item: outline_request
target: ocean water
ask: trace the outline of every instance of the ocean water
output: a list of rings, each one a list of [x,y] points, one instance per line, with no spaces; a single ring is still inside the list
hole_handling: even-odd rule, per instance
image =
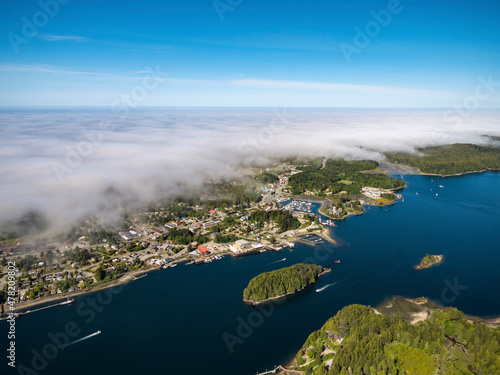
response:
[[[285,250],[280,253],[269,253],[236,259],[228,257],[207,265],[178,267],[150,272],[148,276],[117,289],[78,297],[73,305],[57,307],[25,316],[16,322],[16,354],[18,371],[13,371],[2,362],[2,373],[18,373],[22,364],[42,374],[196,374],[254,374],[290,360],[309,335],[344,306],[354,303],[376,305],[395,294],[410,297],[426,296],[445,305],[455,306],[468,314],[486,317],[500,314],[500,230],[500,173],[491,172],[456,177],[442,178],[423,176],[404,176],[407,186],[403,191],[404,201],[388,207],[367,209],[362,216],[346,218],[331,233],[339,242],[338,246],[328,244],[312,247],[298,243],[293,251]],[[306,261],[328,266],[333,259],[341,259],[341,263],[331,265],[332,271],[322,277],[318,283],[278,304],[268,305],[264,312],[242,303],[242,292],[250,279],[260,273]],[[445,262],[429,269],[418,271],[412,269],[426,253],[445,255]],[[51,337],[61,337],[69,323],[72,335],[64,348],[53,350]],[[7,336],[7,323],[3,320],[0,324],[1,336]],[[100,330],[100,334],[72,343]]]

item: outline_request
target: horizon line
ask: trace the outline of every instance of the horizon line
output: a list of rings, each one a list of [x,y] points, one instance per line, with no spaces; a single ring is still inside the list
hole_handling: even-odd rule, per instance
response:
[[[246,109],[279,108],[302,109],[330,109],[353,110],[357,109],[382,110],[448,110],[452,107],[353,107],[345,107],[303,106],[250,106],[222,105],[218,106],[204,105],[187,105],[165,106],[149,106],[145,105],[133,108],[129,108],[130,110],[151,109],[182,108],[229,108],[233,109],[237,108]],[[0,110],[7,109],[58,109],[85,108],[108,109],[112,109],[115,107],[104,105],[76,105],[72,106],[68,105],[44,105],[40,106],[32,105],[0,105]],[[500,107],[485,107],[474,109],[474,111],[493,110],[500,110]]]

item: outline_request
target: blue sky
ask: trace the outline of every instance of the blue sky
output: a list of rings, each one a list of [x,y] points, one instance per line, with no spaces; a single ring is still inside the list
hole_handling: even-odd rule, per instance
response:
[[[0,6],[0,106],[112,106],[128,97],[132,106],[247,106],[451,108],[462,105],[473,105],[479,108],[500,108],[500,59],[500,3],[492,0],[466,1],[395,0],[379,1],[214,0],[161,1],[101,0],[3,0]],[[494,84],[478,89],[486,81]],[[360,39],[359,29],[367,36]],[[29,30],[26,21],[35,26]]]

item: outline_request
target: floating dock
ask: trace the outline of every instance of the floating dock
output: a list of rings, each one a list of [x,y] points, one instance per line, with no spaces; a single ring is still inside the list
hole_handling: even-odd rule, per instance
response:
[[[297,242],[300,242],[310,246],[316,246],[325,243],[322,237],[317,234],[313,234],[315,235],[309,235],[301,236],[297,238]]]

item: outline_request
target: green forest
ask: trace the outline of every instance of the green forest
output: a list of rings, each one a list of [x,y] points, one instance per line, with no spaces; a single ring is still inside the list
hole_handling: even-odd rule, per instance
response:
[[[279,181],[279,177],[276,175],[271,173],[265,172],[262,173],[256,177],[256,181],[257,180],[264,183],[274,183],[278,181]]]
[[[290,177],[289,184],[292,188],[292,194],[301,194],[305,191],[318,190],[322,192],[329,188],[333,195],[345,190],[349,194],[359,194],[361,187],[366,186],[387,189],[399,188],[404,186],[404,182],[400,179],[392,178],[384,174],[372,173],[369,174],[360,172],[376,169],[379,164],[375,161],[366,160],[360,161],[352,161],[334,160],[330,159],[325,162],[325,167],[321,169],[321,165],[297,167],[303,172]]]
[[[272,220],[280,227],[279,232],[282,233],[289,230],[294,230],[300,228],[301,224],[299,220],[291,213],[287,211],[279,210],[272,210],[268,212],[260,210],[252,212],[249,218],[249,222],[255,222],[261,224]]]
[[[454,144],[450,145],[419,149],[419,154],[391,153],[386,153],[386,156],[390,162],[419,168],[422,173],[428,173],[442,175],[447,175],[458,174],[477,171],[500,169],[500,148],[488,146],[481,146],[469,144]]]
[[[243,296],[245,300],[260,301],[270,298],[280,296],[289,293],[293,293],[317,281],[320,274],[324,271],[323,267],[311,264],[304,264],[300,263],[292,266],[268,272],[263,273],[253,278],[243,292]]]
[[[228,208],[233,206],[248,207],[251,202],[259,202],[261,198],[260,194],[256,190],[256,186],[249,181],[245,181],[245,183],[236,184],[227,182],[216,183],[212,184],[206,184],[203,193],[210,197],[210,198],[203,200],[203,207],[210,209],[217,209]]]
[[[463,313],[454,308],[438,309],[434,310],[428,319],[413,325],[400,316],[389,316],[376,314],[372,308],[360,305],[350,305],[339,311],[335,317],[329,319],[321,329],[311,334],[296,357],[295,367],[309,374],[321,375],[328,374],[362,374],[373,375],[396,374],[417,374],[421,375],[432,374],[500,374],[500,329],[489,328],[478,319],[471,323],[465,318]],[[338,335],[344,339],[341,344],[330,339],[332,334]],[[322,355],[326,347],[330,347],[335,353]],[[328,360],[332,361],[328,371],[325,365]]]

